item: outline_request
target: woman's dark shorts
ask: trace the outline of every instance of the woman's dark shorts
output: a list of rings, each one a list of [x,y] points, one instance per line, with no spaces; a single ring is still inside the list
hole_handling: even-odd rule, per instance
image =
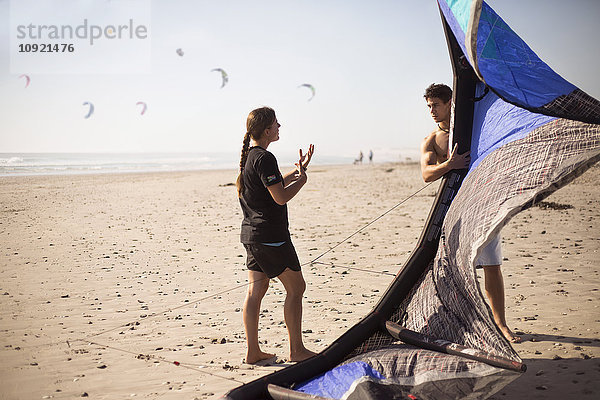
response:
[[[290,240],[279,246],[272,246],[259,243],[243,244],[247,252],[247,269],[254,271],[263,272],[270,278],[274,278],[281,274],[287,268],[296,271],[301,271],[299,260],[294,247]]]

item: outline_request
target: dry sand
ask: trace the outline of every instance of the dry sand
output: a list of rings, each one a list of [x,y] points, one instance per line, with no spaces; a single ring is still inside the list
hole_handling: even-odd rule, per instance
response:
[[[245,347],[241,313],[246,281],[245,256],[238,237],[241,213],[233,186],[235,171],[206,171],[173,173],[0,178],[0,236],[2,254],[0,265],[0,399],[80,398],[109,399],[216,399],[228,390],[286,365],[251,367],[242,363]],[[565,399],[594,399],[600,392],[599,232],[600,198],[600,168],[596,167],[546,200],[550,208],[534,207],[516,216],[503,231],[504,268],[508,320],[513,330],[525,333],[523,343],[514,346],[529,367],[527,372],[492,398]],[[311,166],[308,184],[289,205],[291,232],[302,263],[308,262],[343,240],[341,245],[303,268],[307,284],[304,318],[306,344],[311,350],[320,351],[372,309],[415,244],[439,183],[435,183],[348,240],[344,239],[422,187],[417,165]],[[263,303],[260,337],[265,351],[277,353],[283,360],[287,354],[287,338],[283,318],[283,288],[274,281]]]

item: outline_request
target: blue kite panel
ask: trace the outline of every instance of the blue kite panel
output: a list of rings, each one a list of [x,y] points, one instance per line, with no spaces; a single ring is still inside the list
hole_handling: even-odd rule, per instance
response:
[[[477,25],[477,66],[481,75],[488,85],[504,99],[509,102],[528,108],[539,108],[551,102],[560,96],[569,94],[577,88],[556,73],[534,53],[531,49],[495,12],[490,6],[482,2],[480,18]],[[454,0],[440,0],[439,5],[464,54],[468,54],[465,42],[470,40],[465,34],[472,1]]]
[[[468,54],[465,47],[465,31],[462,29],[461,24],[457,19],[455,15],[445,0],[440,0],[438,4],[439,4],[443,14],[452,32],[457,39],[457,41],[465,55]],[[457,5],[453,3],[452,8],[456,9]]]
[[[475,102],[471,146],[471,170],[476,167],[483,158],[498,148],[510,142],[524,138],[532,130],[557,118],[534,113],[518,107],[504,101],[490,91],[479,101]],[[480,96],[484,93],[484,83],[478,83],[475,95]]]
[[[557,74],[534,53],[531,49],[487,4],[483,2],[478,28],[477,48],[478,66],[480,72],[487,84],[508,101],[529,108],[542,107],[562,95],[567,95],[577,88]]]
[[[295,390],[306,393],[336,399],[341,399],[344,394],[349,390],[354,382],[364,377],[370,377],[379,380],[386,379],[383,375],[366,363],[362,362],[354,362],[342,365],[335,368],[310,380],[299,385]]]
[[[470,18],[470,12],[472,0],[447,0],[448,6],[462,30],[463,32],[467,31]]]

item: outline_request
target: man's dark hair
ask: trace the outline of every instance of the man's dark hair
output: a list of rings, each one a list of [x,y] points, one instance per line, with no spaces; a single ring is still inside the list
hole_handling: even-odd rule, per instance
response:
[[[426,88],[424,96],[425,99],[437,98],[441,99],[446,104],[452,97],[452,89],[444,84],[432,84]]]

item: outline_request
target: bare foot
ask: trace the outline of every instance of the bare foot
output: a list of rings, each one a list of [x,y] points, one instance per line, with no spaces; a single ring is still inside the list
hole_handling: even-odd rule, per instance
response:
[[[267,353],[260,351],[259,353],[253,354],[252,355],[248,354],[246,355],[245,362],[247,364],[255,364],[268,359],[275,358],[276,356],[275,354]]]
[[[500,329],[504,336],[509,342],[514,343],[521,343],[522,339],[521,337],[515,334],[506,326],[504,327],[500,327]]]
[[[289,360],[292,362],[297,362],[305,360],[312,357],[318,354],[307,349],[303,349],[303,350],[297,352],[293,354],[291,354]]]

